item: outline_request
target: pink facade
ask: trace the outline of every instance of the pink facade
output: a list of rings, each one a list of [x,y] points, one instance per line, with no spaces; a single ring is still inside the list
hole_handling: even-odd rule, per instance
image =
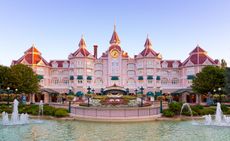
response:
[[[207,54],[198,44],[195,48],[189,55],[185,61],[177,60],[163,60],[161,54],[154,51],[150,39],[147,37],[143,50],[138,54],[133,57],[130,57],[127,52],[123,51],[121,46],[119,37],[115,29],[114,30],[112,37],[110,41],[110,45],[106,51],[98,58],[97,51],[98,46],[94,45],[94,54],[91,54],[87,49],[86,44],[83,37],[78,44],[79,48],[68,56],[68,60],[52,60],[48,62],[44,59],[34,45],[25,52],[24,56],[12,62],[12,65],[21,63],[32,67],[37,74],[41,76],[40,83],[42,87],[52,89],[62,93],[67,93],[70,88],[75,92],[80,91],[86,92],[88,86],[94,89],[96,93],[99,93],[101,88],[104,88],[115,84],[124,88],[128,88],[132,94],[137,87],[144,87],[144,92],[153,91],[159,91],[161,88],[165,94],[176,90],[189,87],[191,84],[193,76],[200,72],[204,66],[211,65],[219,65],[219,61],[211,59]]]

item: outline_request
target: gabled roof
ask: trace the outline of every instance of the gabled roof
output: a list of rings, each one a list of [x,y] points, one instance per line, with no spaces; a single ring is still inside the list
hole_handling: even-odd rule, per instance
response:
[[[69,64],[69,60],[51,60],[49,63],[51,67],[52,65],[52,63],[55,62],[59,65],[58,66],[56,66],[62,68],[65,61],[66,62]]]
[[[79,47],[73,54],[72,52],[72,56],[76,56],[80,53],[85,57],[89,56],[90,54],[88,50],[86,48],[86,44],[84,38],[82,37],[78,45]]]
[[[217,64],[214,60],[207,55],[207,52],[198,45],[197,45],[195,49],[191,52],[190,52],[189,56],[182,64],[184,67],[190,60],[194,65],[198,65],[199,63],[199,65],[203,64],[206,60],[210,61],[210,63],[215,64]]]
[[[173,67],[173,63],[176,62],[178,63],[178,67],[180,67],[182,64],[180,60],[163,60],[162,59],[161,64],[164,62],[167,62],[167,68],[172,68]]]
[[[198,45],[197,45],[195,49],[191,52],[190,51],[189,55],[193,54],[202,53],[208,53]]]
[[[14,65],[18,64],[23,63],[24,60],[27,64],[32,65],[36,65],[41,61],[43,61],[45,65],[49,65],[49,64],[41,55],[41,54],[35,46],[33,43],[32,47],[25,51],[23,56],[17,60],[14,60],[12,63],[12,65]]]
[[[153,56],[158,56],[159,54],[160,53],[156,53],[152,48],[152,44],[149,38],[147,36],[147,38],[144,45],[145,47],[145,49],[140,53],[143,57],[146,56],[151,53]]]

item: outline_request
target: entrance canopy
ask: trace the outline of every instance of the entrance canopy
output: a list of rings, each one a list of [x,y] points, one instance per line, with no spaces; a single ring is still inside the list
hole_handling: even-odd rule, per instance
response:
[[[46,92],[50,94],[58,94],[60,93],[52,89],[48,88],[41,88],[40,90],[41,94],[42,92]]]
[[[110,94],[114,94],[112,95],[121,94],[126,94],[127,93],[125,88],[120,86],[117,86],[115,83],[113,86],[107,87],[104,89],[104,94],[107,94],[105,95]]]
[[[181,95],[184,93],[194,94],[194,93],[191,88],[186,88],[188,89],[179,89],[171,93],[172,96],[176,96]]]

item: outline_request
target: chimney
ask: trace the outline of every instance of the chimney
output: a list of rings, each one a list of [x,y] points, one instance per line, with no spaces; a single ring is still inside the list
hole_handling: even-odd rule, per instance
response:
[[[93,48],[94,46],[94,56],[93,54],[94,58],[98,59],[97,58],[97,51],[98,45],[94,45]]]

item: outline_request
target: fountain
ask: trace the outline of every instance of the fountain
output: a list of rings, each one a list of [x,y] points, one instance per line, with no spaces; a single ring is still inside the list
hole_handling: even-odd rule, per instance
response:
[[[43,117],[43,105],[44,105],[42,100],[40,100],[39,107],[39,116],[42,115]]]
[[[230,126],[230,117],[228,117],[225,115],[223,115],[223,113],[221,109],[221,104],[219,103],[217,103],[217,105],[215,117],[213,120],[211,115],[207,115],[203,116],[205,119],[205,120],[204,124],[207,125],[223,126]]]
[[[190,113],[191,117],[193,117],[193,114],[190,106],[189,103],[184,103],[181,108],[180,115],[181,117],[182,112],[185,107],[187,107]]]
[[[19,103],[15,98],[13,108],[13,112],[11,116],[11,120],[10,121],[9,116],[7,112],[2,112],[2,124],[5,125],[14,125],[21,124],[25,124],[29,123],[29,118],[27,117],[29,117],[27,113],[24,114],[23,112],[20,116],[18,113],[18,105]]]

